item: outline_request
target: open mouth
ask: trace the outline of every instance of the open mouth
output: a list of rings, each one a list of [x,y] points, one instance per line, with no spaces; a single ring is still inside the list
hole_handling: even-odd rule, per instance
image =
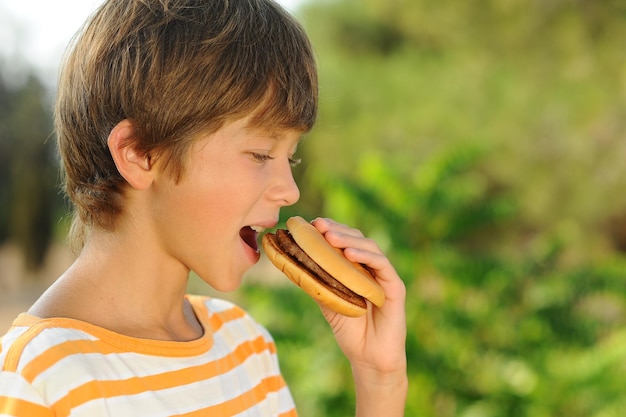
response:
[[[241,229],[239,233],[243,241],[258,254],[259,250],[258,242],[257,240],[259,233],[262,233],[266,228],[259,226],[246,226]]]

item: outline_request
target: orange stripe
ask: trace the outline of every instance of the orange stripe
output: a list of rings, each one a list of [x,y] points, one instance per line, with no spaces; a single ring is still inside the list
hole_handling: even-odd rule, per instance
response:
[[[35,324],[17,338],[9,348],[6,355],[4,364],[2,369],[9,372],[16,372],[21,356],[26,345],[43,330],[45,329],[45,326]]]
[[[298,415],[296,409],[293,409],[289,411],[281,414],[277,417],[298,417]]]
[[[104,355],[114,353],[124,352],[116,348],[111,345],[100,340],[91,340],[81,339],[79,340],[73,340],[64,342],[49,349],[44,353],[35,358],[24,367],[22,374],[27,381],[32,383],[37,376],[58,362],[66,358],[75,354],[82,354],[99,353]]]
[[[211,415],[234,415],[239,414],[251,408],[263,400],[271,393],[276,392],[285,387],[285,383],[281,376],[273,376],[263,380],[251,390],[244,393],[237,397],[231,399],[219,404],[200,410],[178,415],[177,417],[197,417]],[[294,414],[285,414],[288,415],[296,415]]]
[[[74,389],[53,405],[53,409],[61,416],[69,415],[72,408],[97,398],[104,398],[133,395],[148,391],[156,391],[201,381],[221,375],[231,370],[253,355],[268,350],[268,345],[261,336],[253,341],[248,341],[241,344],[228,356],[199,366],[142,377],[135,377],[124,380],[96,381],[90,381]]]
[[[233,307],[233,308],[210,315],[209,320],[209,324],[211,329],[215,332],[219,331],[222,327],[222,326],[228,322],[243,318],[245,315],[245,311],[237,307]]]
[[[243,318],[246,314],[244,310],[238,307],[234,306],[233,308],[216,313],[222,318],[222,320],[225,322],[233,321],[239,319]]]
[[[15,398],[0,396],[0,414],[3,414],[15,416],[35,416],[39,417],[54,416],[54,412],[46,407],[23,400]]]

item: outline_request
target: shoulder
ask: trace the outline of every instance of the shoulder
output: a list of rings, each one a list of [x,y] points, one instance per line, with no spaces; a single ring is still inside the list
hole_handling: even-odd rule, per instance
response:
[[[95,338],[75,326],[67,325],[66,319],[40,319],[23,313],[15,321],[13,325],[9,330],[0,340],[0,371],[20,372],[27,368],[33,370],[34,364],[38,363],[43,355],[53,352],[59,355],[71,354],[72,348],[85,343],[88,344],[94,342]]]

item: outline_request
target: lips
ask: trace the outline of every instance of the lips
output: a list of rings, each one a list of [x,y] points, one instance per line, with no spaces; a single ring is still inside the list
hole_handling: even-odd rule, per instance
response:
[[[258,253],[259,249],[257,238],[259,233],[264,232],[265,228],[261,226],[245,226],[240,230],[239,234],[243,241],[251,248]]]

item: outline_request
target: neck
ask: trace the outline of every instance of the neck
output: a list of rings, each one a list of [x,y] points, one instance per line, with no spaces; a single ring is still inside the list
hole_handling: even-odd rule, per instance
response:
[[[149,243],[156,240],[136,238],[143,235],[136,232],[124,233],[117,229],[115,234],[99,231],[93,231],[75,262],[30,310],[31,314],[43,317],[61,316],[82,320],[128,336],[154,339],[183,341],[196,339],[202,335],[202,329],[185,297],[189,270],[179,263],[161,253]]]

